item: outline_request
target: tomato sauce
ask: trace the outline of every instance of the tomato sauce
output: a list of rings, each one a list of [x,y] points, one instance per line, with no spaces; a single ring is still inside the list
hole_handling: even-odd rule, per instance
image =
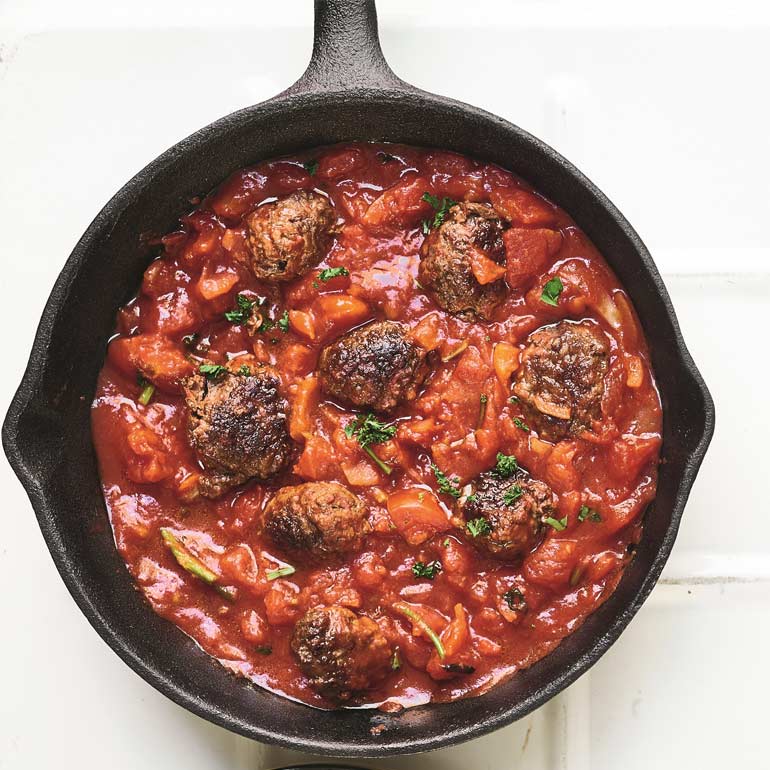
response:
[[[148,602],[230,670],[274,691],[318,707],[333,707],[309,687],[289,646],[294,623],[308,608],[336,603],[373,618],[398,652],[388,679],[358,702],[391,708],[476,695],[547,654],[611,594],[640,537],[642,512],[654,497],[661,439],[661,408],[645,340],[631,302],[605,261],[571,219],[508,171],[445,151],[363,143],[322,148],[237,171],[158,242],[159,256],[147,268],[138,295],[120,311],[93,405],[92,426],[105,498],[119,552]],[[248,482],[212,502],[195,494],[200,467],[190,443],[180,381],[206,363],[223,364],[240,359],[273,364],[280,373],[296,453],[288,469],[266,483]],[[315,369],[320,350],[344,332],[374,319],[402,320],[432,356],[432,373],[417,398],[386,416],[398,426],[393,438],[373,448],[394,471],[388,476],[344,429],[359,412],[324,396]],[[490,203],[510,221],[519,259],[507,268],[509,291],[489,322],[458,317],[442,310],[418,281],[419,250],[435,212],[429,197]],[[601,419],[591,430],[553,444],[528,427],[510,386],[529,334],[560,319],[593,320],[606,334],[610,344]],[[441,491],[433,463],[459,488],[495,465],[497,453],[507,454],[556,493],[559,527],[546,526],[544,540],[519,563],[499,562],[476,548],[452,495]],[[319,480],[342,482],[366,503],[371,530],[361,551],[330,563],[294,563],[261,534],[261,511],[280,486]],[[340,228],[325,259],[306,275],[284,284],[259,283],[247,267],[244,217],[261,204],[299,189],[320,191],[332,201]],[[467,665],[459,676],[436,675],[434,647],[425,631],[393,606],[410,607]],[[257,334],[225,317],[243,291],[265,299],[260,310],[269,320]],[[176,560],[160,530],[169,530],[207,571],[214,585],[193,574]],[[563,288],[555,305],[542,300],[546,282],[558,276]],[[414,564],[441,562],[433,579],[416,577]],[[503,597],[527,597],[521,607]]]

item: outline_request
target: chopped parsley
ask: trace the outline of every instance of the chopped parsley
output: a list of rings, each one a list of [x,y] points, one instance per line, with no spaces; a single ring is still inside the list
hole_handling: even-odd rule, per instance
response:
[[[310,176],[314,176],[318,170],[319,162],[317,159],[311,159],[302,163],[303,166]]]
[[[252,300],[242,294],[238,294],[236,298],[236,304],[235,308],[229,311],[225,312],[225,319],[234,324],[243,324],[251,317],[254,307],[260,304],[258,300]]]
[[[519,417],[515,417],[513,420],[514,425],[525,432],[530,432],[529,426]]]
[[[598,511],[592,509],[585,505],[581,505],[578,515],[578,521],[582,522],[586,520],[590,520],[592,522],[597,523],[602,521],[602,518]]]
[[[228,371],[225,366],[212,364],[204,364],[199,367],[199,373],[203,374],[210,381],[215,381],[221,378]]]
[[[244,364],[239,367],[238,373],[242,376],[249,376],[251,375],[251,371],[249,367],[248,366]]]
[[[296,571],[295,566],[287,565],[282,567],[267,571],[266,573],[266,577],[268,581],[272,581],[276,579],[294,574]]]
[[[451,478],[447,477],[434,463],[430,463],[436,478],[439,490],[441,492],[449,495],[456,499],[460,497],[461,493],[459,486],[459,480],[456,476]]]
[[[478,419],[477,424],[477,430],[481,429],[483,425],[487,410],[488,398],[487,394],[482,393],[480,396],[480,406]]]
[[[337,267],[333,268],[327,268],[321,271],[318,275],[319,280],[325,283],[334,278],[348,276],[350,272],[344,267]]]
[[[284,310],[283,314],[276,324],[281,331],[285,333],[288,332],[289,326],[289,317],[288,310]]]
[[[396,671],[400,670],[401,664],[399,655],[399,651],[400,650],[396,649],[393,654],[391,660],[391,670]]]
[[[511,477],[517,472],[519,467],[515,455],[506,455],[502,453],[498,453],[496,457],[496,465],[493,472],[499,479],[506,479]]]
[[[566,516],[561,519],[556,519],[550,516],[544,518],[543,521],[546,525],[547,524],[557,531],[563,531],[567,526],[568,521],[568,517]]]
[[[363,449],[385,474],[390,475],[392,468],[378,457],[370,447],[374,444],[383,443],[392,439],[396,432],[396,425],[380,422],[372,413],[365,415],[360,415],[354,420],[347,424],[344,429],[345,435],[350,439],[355,438]]]
[[[552,306],[557,306],[558,299],[564,288],[562,281],[557,276],[546,283],[541,294],[541,300],[545,303]]]
[[[149,381],[140,373],[137,374],[137,382],[141,390],[140,394],[137,401],[144,406],[146,406],[150,403],[155,391],[155,385]]]
[[[510,609],[516,612],[524,612],[527,608],[527,604],[524,596],[521,590],[516,587],[512,587],[503,594],[503,598]]]
[[[488,521],[482,517],[469,520],[466,524],[466,529],[471,536],[475,538],[481,536],[487,535],[491,533],[491,527]]]
[[[466,503],[476,503],[478,500],[478,496],[477,492],[467,496],[466,499]]]
[[[508,401],[513,404],[518,403],[519,403],[519,399],[517,396],[513,395],[509,397]]]
[[[415,577],[421,578],[425,578],[432,581],[443,568],[441,563],[438,559],[427,563],[427,564],[421,561],[416,562],[412,567],[412,571]]]
[[[422,227],[423,232],[426,236],[432,229],[438,228],[444,221],[451,207],[457,204],[453,199],[446,197],[440,199],[425,191],[421,199],[422,200],[429,203],[436,211],[432,220],[430,218],[423,220]]]
[[[515,483],[504,492],[503,500],[506,506],[512,506],[523,494],[523,490],[519,483]]]

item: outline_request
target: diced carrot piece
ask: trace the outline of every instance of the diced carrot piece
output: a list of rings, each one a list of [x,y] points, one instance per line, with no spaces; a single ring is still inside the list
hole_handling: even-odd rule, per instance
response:
[[[362,300],[347,294],[329,294],[318,297],[313,304],[313,316],[323,323],[325,333],[345,327],[351,327],[360,323],[367,319],[371,314],[369,306]]]
[[[549,454],[553,450],[553,445],[534,436],[530,436],[529,441],[529,448],[539,457],[543,457]]]
[[[532,582],[547,588],[556,589],[567,585],[575,565],[577,557],[575,540],[549,537],[531,554],[524,560],[523,569],[525,577]]]
[[[505,231],[503,235],[508,267],[507,272],[507,281],[512,288],[520,288],[524,286],[546,269],[551,259],[560,248],[563,240],[560,231],[540,228],[536,229],[513,228]]]
[[[371,203],[361,221],[369,227],[376,227],[386,224],[404,224],[417,223],[419,219],[425,217],[433,210],[430,204],[422,199],[425,192],[430,192],[430,183],[424,178],[419,176],[407,175],[390,188],[382,192],[380,196]]]
[[[307,312],[295,310],[289,310],[289,322],[292,329],[298,334],[305,337],[310,340],[316,340],[316,334],[315,321],[312,314]]]
[[[545,226],[552,225],[555,221],[555,209],[550,203],[533,193],[517,188],[503,188],[490,191],[490,200],[494,208],[504,217],[514,225]]]
[[[365,461],[360,461],[354,464],[341,462],[341,467],[349,484],[353,486],[368,487],[375,486],[380,483],[381,477],[376,468],[372,463]]]
[[[512,374],[519,367],[519,357],[520,353],[519,349],[510,343],[502,341],[495,344],[493,355],[493,365],[497,376],[502,385],[507,388]]]
[[[424,542],[437,533],[449,530],[451,526],[447,515],[434,494],[428,490],[416,488],[401,490],[389,496],[387,506],[392,522],[410,545],[418,545]]]
[[[312,376],[298,382],[291,389],[291,405],[289,427],[290,434],[293,439],[298,440],[308,435],[312,429],[312,422],[311,415],[318,403],[320,389],[317,377]]]
[[[305,437],[305,447],[293,469],[295,474],[303,478],[311,480],[326,480],[335,478],[338,474],[338,462],[333,448],[327,439],[317,435],[310,434]]]
[[[281,367],[286,371],[298,375],[308,374],[312,371],[315,357],[313,350],[306,346],[301,344],[291,344],[286,347],[281,356]]]
[[[228,267],[217,266],[212,268],[208,263],[203,268],[200,278],[197,283],[197,291],[204,300],[211,300],[228,293],[235,287],[239,280],[238,272]]]
[[[488,257],[481,251],[474,248],[470,248],[468,254],[471,270],[479,284],[484,285],[491,283],[503,277],[506,273],[506,268]]]
[[[438,313],[431,312],[420,320],[416,326],[412,329],[411,334],[412,338],[428,351],[432,351],[436,349],[440,346],[443,339],[441,320]]]
[[[164,335],[148,335],[116,338],[110,345],[108,351],[109,360],[130,377],[135,377],[138,371],[161,389],[172,392],[178,392],[180,381],[193,372],[193,364]]]

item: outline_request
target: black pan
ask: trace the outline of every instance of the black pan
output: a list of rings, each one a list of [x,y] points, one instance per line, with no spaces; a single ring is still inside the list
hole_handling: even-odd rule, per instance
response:
[[[713,432],[714,408],[710,395],[685,346],[664,284],[644,244],[613,204],[566,159],[521,129],[482,110],[415,89],[395,76],[384,61],[378,41],[374,0],[317,0],[313,57],[303,78],[281,95],[223,118],[180,142],[141,171],[107,203],[78,243],[56,283],[41,320],[28,367],[5,420],[2,437],[8,458],[28,493],[56,565],[76,602],[100,635],[139,675],[180,705],[228,729],[259,740],[323,754],[343,756],[380,756],[433,749],[477,737],[520,718],[562,690],[600,658],[630,621],[654,585],[671,551],[688,494]],[[633,299],[650,344],[665,411],[663,454],[657,501],[646,512],[643,537],[636,556],[612,597],[550,655],[478,699],[412,709],[395,716],[367,710],[318,711],[275,695],[230,675],[172,624],[155,615],[134,585],[114,545],[102,497],[90,432],[90,404],[117,310],[135,291],[151,255],[141,247],[141,233],[166,233],[190,207],[190,198],[205,193],[239,167],[302,149],[355,139],[380,140],[451,149],[514,170],[569,213],[604,254]]]

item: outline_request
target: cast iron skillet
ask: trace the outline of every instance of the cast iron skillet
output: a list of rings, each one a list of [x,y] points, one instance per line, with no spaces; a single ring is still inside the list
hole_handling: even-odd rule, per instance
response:
[[[336,756],[380,756],[433,749],[476,737],[514,721],[554,696],[589,668],[617,638],[652,589],[673,546],[685,502],[713,432],[715,407],[683,341],[667,291],[645,246],[623,216],[597,188],[558,153],[519,128],[482,110],[415,89],[395,76],[384,61],[378,41],[374,0],[316,0],[315,42],[309,68],[294,86],[271,100],[227,116],[180,142],[143,169],[107,203],[78,243],[58,279],[43,314],[26,373],[6,417],[2,435],[7,456],[28,493],[57,568],[78,605],[101,636],[139,675],[179,704],[221,726],[262,741]],[[411,709],[397,716],[366,710],[315,711],[233,677],[172,624],[155,615],[135,587],[115,547],[106,515],[90,434],[90,405],[117,309],[134,293],[151,255],[140,247],[140,233],[166,233],[190,207],[189,199],[206,192],[238,168],[301,149],[355,139],[382,140],[449,149],[513,169],[575,218],[612,266],[633,299],[650,345],[664,406],[664,445],[657,500],[646,513],[643,538],[637,553],[612,597],[549,656],[477,699]]]

